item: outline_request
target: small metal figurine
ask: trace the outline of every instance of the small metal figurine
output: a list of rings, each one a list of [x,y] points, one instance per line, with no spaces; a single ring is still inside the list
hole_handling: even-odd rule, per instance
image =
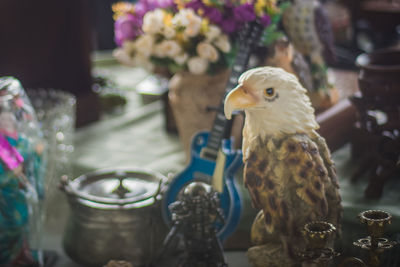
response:
[[[165,257],[166,251],[171,249],[172,242],[175,238],[180,236],[183,240],[183,253],[175,266],[184,267],[227,267],[223,252],[223,248],[216,234],[215,223],[224,223],[224,219],[222,211],[220,207],[218,193],[212,189],[211,185],[201,182],[191,182],[184,190],[178,201],[172,203],[168,206],[172,214],[172,220],[173,224],[170,231],[164,241],[164,245],[157,262],[160,263]]]

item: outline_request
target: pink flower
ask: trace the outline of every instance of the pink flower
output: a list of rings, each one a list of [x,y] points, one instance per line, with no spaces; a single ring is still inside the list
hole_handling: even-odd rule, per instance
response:
[[[120,46],[121,46],[124,41],[127,40],[132,40],[134,39],[142,33],[141,30],[142,23],[141,19],[139,19],[132,14],[125,14],[117,19],[115,22],[114,26],[115,36],[115,41],[119,47]]]

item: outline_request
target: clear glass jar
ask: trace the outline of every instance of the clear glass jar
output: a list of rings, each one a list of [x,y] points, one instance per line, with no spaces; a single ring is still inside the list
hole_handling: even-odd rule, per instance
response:
[[[59,179],[62,175],[73,176],[72,167],[72,156],[74,149],[74,143],[73,143],[75,127],[76,107],[76,99],[74,95],[68,92],[60,90],[47,88],[39,89],[26,90],[28,96],[36,113],[37,119],[41,130],[48,145],[47,154],[48,161],[45,182],[45,191],[46,197],[45,210],[48,211],[49,205],[54,199]]]
[[[42,202],[44,198],[44,187],[43,183],[46,167],[46,144],[39,128],[34,110],[23,88],[18,80],[12,77],[0,77],[0,265],[5,264],[12,266],[29,266],[33,264],[42,265],[42,259],[40,247],[42,232]]]

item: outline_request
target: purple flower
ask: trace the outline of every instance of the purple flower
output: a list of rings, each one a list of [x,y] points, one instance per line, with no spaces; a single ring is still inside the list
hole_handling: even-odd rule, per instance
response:
[[[157,8],[166,8],[170,7],[174,5],[174,1],[172,0],[143,0],[140,2],[146,2],[149,9],[147,10],[153,10]]]
[[[122,45],[123,41],[128,40],[132,40],[136,38],[137,36],[141,34],[141,29],[142,21],[133,15],[131,14],[125,14],[117,19],[115,22],[114,26],[115,36],[115,41],[118,46]]]
[[[256,19],[256,14],[255,14],[253,5],[249,3],[245,3],[236,7],[234,10],[234,17],[236,21],[241,22],[247,22],[252,21]]]
[[[139,0],[135,5],[135,13],[138,17],[142,18],[148,11],[151,11],[157,8],[167,8],[174,7],[175,5],[173,0]]]
[[[196,11],[200,9],[204,9],[205,6],[201,0],[195,0],[190,2],[185,5],[186,8],[190,8]]]
[[[221,27],[223,31],[224,32],[228,34],[229,34],[235,31],[235,30],[237,26],[235,21],[231,19],[227,19],[223,21],[222,20]]]
[[[162,8],[167,8],[175,6],[174,0],[158,0],[159,6]]]
[[[222,19],[222,13],[216,8],[211,7],[207,7],[205,8],[204,9],[204,16],[209,18],[211,22],[217,24],[221,23]]]
[[[268,26],[271,22],[271,19],[269,15],[266,14],[264,15],[260,18],[260,22],[264,27]]]

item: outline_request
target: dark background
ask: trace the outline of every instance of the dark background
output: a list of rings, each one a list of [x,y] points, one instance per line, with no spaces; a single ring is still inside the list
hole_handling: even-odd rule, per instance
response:
[[[92,79],[91,74],[91,51],[96,50],[114,49],[115,45],[113,39],[113,24],[111,4],[117,1],[107,0],[0,0],[0,76],[13,76],[20,80],[24,88],[31,90],[37,88],[50,88],[61,89],[73,93],[77,98],[77,126],[81,126],[99,119],[99,106],[97,97],[91,90]]]

